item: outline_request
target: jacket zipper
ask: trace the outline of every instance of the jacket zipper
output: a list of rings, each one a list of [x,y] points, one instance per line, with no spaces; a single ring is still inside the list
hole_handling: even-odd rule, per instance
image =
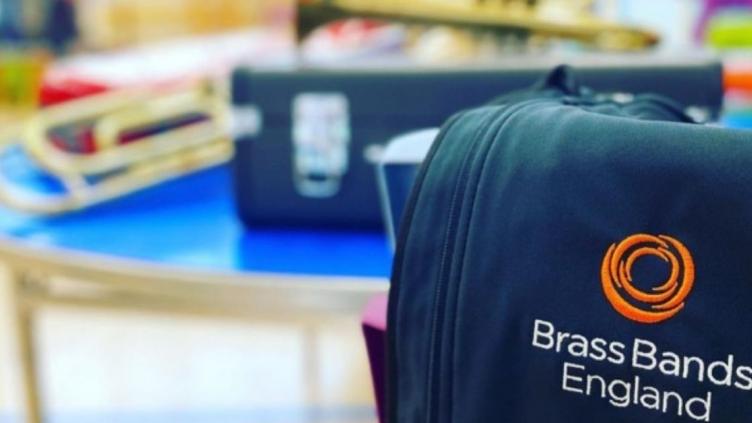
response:
[[[387,421],[398,423],[398,404],[391,404],[398,396],[398,376],[396,372],[398,356],[396,347],[399,327],[397,320],[397,312],[399,305],[399,298],[404,251],[401,247],[395,254],[388,308],[389,321],[387,338],[388,344],[388,352],[387,356],[389,373],[388,382],[387,408],[388,412]],[[465,114],[457,114],[447,121],[428,154],[416,177],[414,185],[404,211],[396,245],[403,246],[408,239],[415,209],[429,168],[446,135],[454,125]],[[493,124],[499,116],[486,116],[479,126],[476,135]],[[475,148],[470,148],[463,159],[461,174],[464,173],[468,160]],[[437,301],[434,304],[434,321],[437,326],[441,319],[437,319],[436,312],[441,306],[441,302]],[[436,340],[432,333],[431,352],[436,349],[433,344]],[[429,423],[433,407],[427,407]],[[445,244],[448,244],[450,232],[446,234]],[[429,384],[428,396],[431,396],[432,388]],[[435,327],[432,332],[438,332],[441,328]],[[461,178],[457,182],[456,188],[459,188]],[[433,384],[433,376],[431,376],[431,384]],[[429,375],[433,369],[429,368]],[[437,287],[438,292],[442,287]]]
[[[427,381],[427,410],[426,423],[436,423],[440,416],[440,406],[439,399],[441,393],[440,376],[445,359],[441,352],[444,328],[447,323],[446,310],[451,300],[447,295],[453,268],[464,263],[462,255],[456,258],[457,250],[456,246],[460,242],[466,243],[469,234],[469,230],[465,232],[464,239],[460,240],[457,232],[459,220],[464,209],[468,207],[472,208],[479,190],[478,186],[466,201],[461,201],[460,195],[465,192],[472,181],[481,177],[487,160],[488,151],[493,146],[498,135],[508,120],[518,111],[531,103],[538,103],[538,100],[524,101],[512,106],[499,116],[493,116],[482,124],[475,134],[474,144],[469,149],[460,167],[460,176],[455,187],[450,208],[449,222],[442,249],[442,258],[440,263],[439,280],[436,287],[432,326],[429,347],[429,371]],[[472,167],[480,156],[481,159],[477,168]],[[448,351],[453,351],[453,345],[449,345]],[[472,219],[472,209],[468,218]],[[450,249],[450,242],[455,246]],[[453,344],[453,338],[449,341]]]
[[[499,116],[486,116],[482,123],[478,125],[473,137],[460,165],[459,175],[455,182],[449,207],[449,221],[447,225],[441,250],[441,257],[438,275],[438,280],[434,294],[428,352],[426,390],[426,422],[432,422],[435,418],[435,411],[438,407],[434,405],[439,393],[439,386],[435,376],[440,368],[441,355],[439,349],[441,342],[442,329],[444,321],[444,310],[446,301],[445,293],[451,268],[451,262],[449,244],[455,238],[456,226],[456,221],[462,209],[459,199],[467,184],[469,177],[467,173],[471,171],[469,164],[473,162],[477,154],[478,144],[484,140],[483,134],[488,131]]]
[[[398,405],[390,403],[398,397],[398,376],[396,372],[397,362],[396,338],[398,330],[397,313],[399,302],[399,297],[403,258],[404,253],[403,248],[397,248],[391,278],[391,282],[388,306],[388,329],[387,338],[388,346],[387,363],[389,371],[388,382],[387,408],[388,412],[387,421],[392,422],[398,422]],[[463,114],[457,114],[450,118],[444,126],[428,153],[424,162],[415,178],[414,186],[404,210],[396,244],[398,247],[405,245],[409,234],[414,212],[426,175],[435,155],[442,145],[446,135]]]

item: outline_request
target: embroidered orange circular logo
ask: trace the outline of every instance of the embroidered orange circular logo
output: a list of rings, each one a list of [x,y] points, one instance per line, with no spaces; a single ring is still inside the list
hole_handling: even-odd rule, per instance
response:
[[[693,259],[687,248],[676,239],[663,235],[656,236],[644,234],[638,234],[629,237],[619,243],[610,246],[602,263],[601,272],[602,286],[606,297],[615,309],[625,317],[641,323],[652,324],[664,321],[674,316],[684,307],[685,301],[694,286],[695,270]],[[670,265],[670,273],[668,280],[646,292],[633,284],[632,269],[635,262],[643,256],[656,256]]]

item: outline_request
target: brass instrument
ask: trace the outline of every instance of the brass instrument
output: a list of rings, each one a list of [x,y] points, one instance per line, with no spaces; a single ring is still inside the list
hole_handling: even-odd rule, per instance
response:
[[[155,91],[146,89],[127,90],[105,93],[45,108],[32,115],[14,130],[8,130],[0,143],[0,157],[15,145],[19,145],[36,164],[61,182],[65,192],[57,194],[37,192],[13,182],[0,170],[0,201],[13,208],[36,214],[56,214],[79,209],[127,194],[189,173],[225,162],[233,155],[233,145],[229,133],[229,113],[226,101],[213,86],[203,85],[186,88],[172,89],[155,95]],[[66,147],[53,142],[54,134],[71,128],[84,130],[92,144],[89,152],[80,146]]]
[[[607,50],[638,50],[655,45],[659,39],[657,34],[643,29],[611,23],[598,18],[588,11],[590,1],[580,0],[432,0],[298,0],[297,36],[300,41],[319,26],[340,19],[355,17],[379,19],[417,24],[443,25],[508,34],[532,35],[573,39]]]

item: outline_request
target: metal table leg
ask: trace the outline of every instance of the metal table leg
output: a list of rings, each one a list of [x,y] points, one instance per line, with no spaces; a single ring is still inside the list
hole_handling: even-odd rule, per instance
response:
[[[26,273],[17,269],[11,269],[10,276],[12,303],[15,320],[15,332],[23,396],[23,410],[26,422],[31,423],[41,423],[43,419],[36,362],[34,331],[34,308],[24,300],[24,291],[29,288]]]
[[[310,406],[315,406],[322,403],[321,393],[322,385],[320,370],[321,363],[320,358],[320,351],[319,334],[317,328],[311,325],[306,325],[302,332],[303,344],[303,376],[305,388],[305,394],[306,404]]]

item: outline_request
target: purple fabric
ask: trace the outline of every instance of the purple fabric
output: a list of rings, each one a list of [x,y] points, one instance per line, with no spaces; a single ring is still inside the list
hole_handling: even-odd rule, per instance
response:
[[[386,423],[386,416],[384,412],[386,383],[386,319],[388,298],[386,294],[382,294],[372,298],[367,305],[362,318],[362,326],[370,363],[374,391],[379,419],[380,423]]]

